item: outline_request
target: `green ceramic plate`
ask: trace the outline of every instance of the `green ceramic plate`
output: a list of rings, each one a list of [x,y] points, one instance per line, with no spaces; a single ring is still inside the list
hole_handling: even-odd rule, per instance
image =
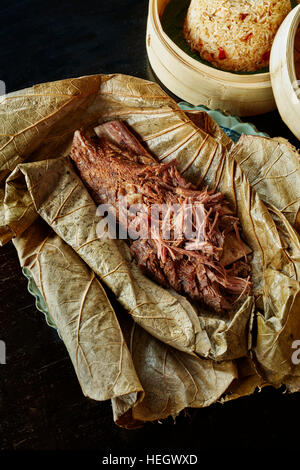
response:
[[[37,309],[44,314],[46,322],[50,327],[54,328],[58,331],[56,326],[50,315],[50,314],[46,305],[43,297],[41,293],[37,287],[35,282],[29,270],[25,267],[23,267],[22,270],[23,273],[28,280],[28,283],[27,288],[31,295],[32,294],[35,298],[35,304]]]
[[[253,124],[243,122],[236,116],[229,116],[218,110],[211,110],[203,106],[194,106],[184,102],[180,102],[179,105],[182,110],[195,110],[206,111],[220,126],[229,137],[235,142],[237,141],[242,134],[265,136],[267,136],[267,134],[258,131]],[[28,280],[28,290],[35,298],[36,308],[44,314],[47,324],[51,327],[57,329],[55,324],[50,315],[43,298],[32,277],[30,272],[27,268],[23,268],[23,273]]]

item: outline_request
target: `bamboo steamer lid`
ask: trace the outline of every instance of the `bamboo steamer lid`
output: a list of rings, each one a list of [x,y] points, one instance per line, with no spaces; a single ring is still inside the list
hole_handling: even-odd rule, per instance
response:
[[[272,48],[270,60],[270,65],[271,81],[276,102],[279,112],[283,120],[298,139],[300,139],[300,44],[300,5],[298,5],[287,16],[277,32]]]
[[[225,112],[242,116],[248,116],[261,114],[272,111],[278,106],[279,111],[283,119],[299,139],[300,137],[300,122],[298,134],[296,130],[297,116],[300,112],[300,90],[299,86],[295,88],[297,81],[297,64],[299,71],[298,77],[300,81],[300,37],[296,34],[300,20],[300,5],[291,11],[277,32],[273,45],[270,62],[270,72],[253,74],[241,75],[219,70],[204,64],[194,59],[181,50],[164,32],[161,25],[160,19],[165,7],[170,0],[150,0],[147,27],[146,45],[149,61],[155,73],[160,80],[172,93],[194,105],[202,104],[212,109],[220,109]],[[295,59],[294,61],[294,42],[296,46]],[[291,102],[293,102],[293,112],[291,112]],[[299,46],[299,52],[297,52],[297,42]]]

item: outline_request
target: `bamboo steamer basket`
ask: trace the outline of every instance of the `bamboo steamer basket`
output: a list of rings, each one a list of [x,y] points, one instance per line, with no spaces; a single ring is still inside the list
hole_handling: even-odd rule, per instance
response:
[[[300,139],[300,45],[300,4],[290,12],[280,27],[276,35],[272,48],[270,59],[270,67],[272,87],[279,112],[283,120],[298,139]]]
[[[194,59],[181,50],[164,32],[161,25],[160,19],[165,7],[171,0],[149,0],[146,46],[149,60],[152,68],[159,79],[170,91],[180,98],[194,105],[202,104],[212,109],[220,109],[228,113],[243,116],[257,115],[277,109],[272,90],[270,73],[262,73],[242,75],[219,70],[204,64]]]
[[[172,92],[178,97],[195,105],[201,104],[213,109],[219,109],[227,113],[242,116],[248,116],[262,114],[274,110],[277,106],[283,119],[295,135],[300,139],[300,80],[300,51],[300,32],[298,33],[300,18],[300,5],[293,9],[284,21],[276,34],[271,53],[269,73],[262,73],[241,75],[219,70],[197,61],[181,50],[164,32],[161,25],[160,19],[165,7],[171,0],[150,0],[147,27],[146,47],[150,63],[159,80]]]

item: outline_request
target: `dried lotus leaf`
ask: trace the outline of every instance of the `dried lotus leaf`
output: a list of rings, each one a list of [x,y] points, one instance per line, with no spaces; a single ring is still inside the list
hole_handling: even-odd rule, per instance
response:
[[[20,165],[17,170],[23,174],[36,210],[63,240],[71,246],[74,250],[93,270],[114,293],[117,299],[136,321],[158,338],[186,352],[195,353],[197,346],[207,349],[205,331],[201,329],[199,322],[190,320],[193,316],[197,319],[195,311],[187,303],[179,302],[178,298],[143,275],[132,260],[126,243],[121,240],[99,239],[96,230],[100,218],[96,213],[96,206],[68,159],[61,158],[56,160],[37,162]]]
[[[197,127],[203,130],[217,141],[223,145],[229,151],[234,145],[232,138],[228,137],[218,124],[213,119],[209,114],[204,111],[190,110],[186,110],[185,113]]]
[[[101,284],[95,275],[74,251],[43,222],[39,219],[33,224],[20,236],[15,239],[14,243],[18,253],[21,265],[29,269],[38,289],[41,292],[50,314],[66,346],[84,394],[89,397],[96,400],[104,400],[123,395],[130,395],[135,402],[139,394],[143,395],[143,390],[137,375],[119,324],[114,311]]]
[[[175,417],[184,409],[188,407],[200,408],[208,406],[220,398],[237,376],[235,363],[231,361],[217,362],[200,358],[177,350],[153,337],[125,315],[118,316],[138,375],[145,391],[145,397],[132,407],[128,404],[127,411],[131,409],[130,413],[124,413],[126,400],[117,398],[112,400],[115,419],[117,423],[125,427],[136,427],[141,422],[163,419],[171,415]]]
[[[40,162],[22,164],[6,183],[6,194],[10,184],[17,195],[17,172],[21,171],[36,210],[48,223],[108,284],[109,279],[116,296],[124,303],[126,288],[131,301],[126,306],[131,313],[135,313],[135,327],[158,344],[158,337],[190,353],[197,351],[205,357],[213,359],[215,366],[221,357],[229,367],[232,357],[240,358],[252,352],[254,369],[248,373],[244,362],[239,369],[239,376],[228,389],[235,397],[243,395],[264,383],[285,383],[291,391],[300,390],[299,367],[291,363],[291,341],[299,335],[299,283],[300,255],[298,235],[291,224],[297,224],[298,206],[292,190],[300,187],[298,171],[288,166],[290,190],[283,189],[285,207],[275,197],[273,189],[286,184],[282,175],[273,172],[277,167],[276,163],[260,175],[261,179],[257,184],[257,174],[243,172],[246,162],[251,162],[248,145],[245,151],[249,158],[244,162],[236,156],[243,140],[229,155],[230,143],[215,126],[205,120],[205,116],[185,113],[156,84],[135,78],[119,75],[100,75],[40,85],[11,95],[0,111],[4,136],[1,140],[0,169],[3,181],[20,162]],[[111,256],[112,269],[123,270],[129,262],[128,250],[123,242],[115,242],[113,251],[95,241],[95,207],[66,158],[51,160],[67,153],[74,131],[81,126],[90,127],[114,119],[123,119],[156,158],[165,162],[175,158],[184,177],[197,184],[207,185],[223,192],[240,217],[244,237],[253,254],[252,265],[255,297],[247,297],[242,306],[237,306],[225,321],[201,309],[199,321],[193,306],[180,302],[173,293],[160,288],[164,299],[168,298],[168,312],[160,305],[161,319],[149,318],[154,309],[147,305],[151,281],[138,273],[134,265],[119,274],[117,283],[109,266]],[[30,211],[25,211],[27,202],[25,193],[20,194],[5,207],[5,218],[1,216],[1,234],[3,244],[14,234],[5,222],[13,219],[19,234],[34,221],[29,218]],[[142,402],[136,407],[137,397],[124,393],[121,399],[116,397],[115,416],[118,422],[143,419]],[[267,165],[273,145],[285,146],[284,141],[276,139],[263,148],[260,161]],[[176,305],[174,322],[168,321],[172,306]],[[143,301],[146,297],[145,311],[137,300]],[[18,202],[23,210],[15,212]],[[134,277],[134,283],[127,283],[130,276]],[[189,362],[197,359],[189,353]],[[174,355],[187,354],[177,350]],[[149,332],[142,331],[136,322]],[[293,163],[300,156],[295,153]],[[155,289],[155,303],[159,291]],[[285,155],[278,158],[285,162]],[[138,289],[132,286],[144,286]],[[167,340],[163,338],[167,331]]]
[[[299,183],[300,175],[300,162],[299,153],[289,142],[284,139],[273,139],[247,135],[243,135],[232,151],[232,155],[239,164],[242,170],[246,175],[252,187],[256,189],[263,201],[274,206],[279,209],[291,224],[300,232],[300,187]]]

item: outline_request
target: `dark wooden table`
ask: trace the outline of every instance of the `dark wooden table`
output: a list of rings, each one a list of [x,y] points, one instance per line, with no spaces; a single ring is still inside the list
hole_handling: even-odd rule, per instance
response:
[[[83,397],[65,347],[54,330],[47,326],[43,316],[36,308],[34,300],[27,290],[27,280],[23,277],[13,245],[9,244],[0,249],[0,339],[7,343],[7,365],[0,365],[0,450],[66,450],[91,449],[101,451],[116,449],[129,453],[135,449],[196,449],[200,452],[210,446],[223,447],[262,448],[266,445],[294,447],[298,443],[297,418],[300,402],[299,394],[290,395],[282,394],[282,390],[265,389],[260,393],[224,405],[216,404],[206,409],[194,410],[177,418],[176,426],[171,418],[162,424],[147,424],[141,430],[129,431],[118,428],[113,422],[110,402],[96,402]],[[6,82],[7,91],[13,91],[36,83],[89,74],[118,72],[155,80],[147,60],[145,48],[145,34],[148,0],[53,0],[49,2],[37,0],[2,0],[0,6],[1,27],[0,32],[0,79]],[[250,119],[261,130],[273,136],[280,135],[288,138],[297,146],[298,142],[282,122],[278,113],[274,113]]]

